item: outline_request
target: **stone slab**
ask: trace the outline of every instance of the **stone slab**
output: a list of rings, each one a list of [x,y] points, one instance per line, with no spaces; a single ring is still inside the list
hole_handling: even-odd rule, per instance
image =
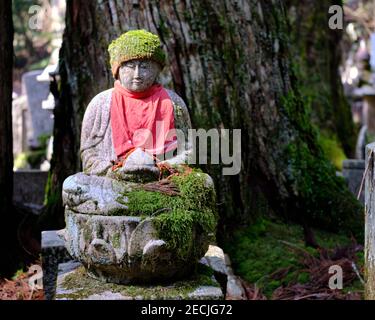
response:
[[[343,169],[352,169],[365,170],[365,162],[364,160],[354,159],[348,159],[343,161]]]
[[[52,114],[51,112],[42,109],[42,102],[47,99],[50,92],[48,82],[39,82],[37,78],[44,70],[36,70],[28,72],[23,75],[22,80],[25,90],[27,96],[28,106],[28,110],[31,120],[32,128],[31,132],[28,132],[29,140],[29,147],[38,147],[39,143],[38,138],[43,135],[51,135],[53,131],[53,120],[51,116]]]
[[[27,130],[31,131],[31,125],[29,120],[28,122],[27,111],[28,107],[26,95],[23,95],[13,100],[12,105],[12,121],[13,143],[13,154],[15,158],[21,153],[27,151]]]
[[[70,261],[72,259],[69,254],[65,247],[64,241],[59,235],[57,230],[52,231],[43,231],[41,243],[42,247],[42,257],[43,279],[43,285],[45,297],[48,301],[54,299],[56,287],[56,281],[58,273],[58,267],[59,263]]]
[[[210,244],[208,250],[205,255],[201,260],[200,262],[209,266],[215,271],[226,275],[228,274],[227,266],[225,262],[225,258],[223,250],[219,247]]]
[[[144,286],[138,285],[121,285],[99,281],[88,276],[83,266],[76,262],[72,261],[67,263],[59,264],[58,270],[56,296],[55,300],[185,300],[218,300],[225,299],[222,290],[215,278],[205,273],[193,277],[187,280],[178,281],[169,285]]]
[[[347,160],[343,161],[343,168],[342,172],[343,176],[346,180],[350,191],[351,191],[356,198],[358,195],[365,170],[365,160],[361,160],[351,159],[352,160]],[[364,189],[363,187],[359,200],[364,204]]]
[[[24,206],[37,209],[38,207],[42,208],[43,206],[45,191],[45,187],[47,182],[48,176],[48,172],[37,170],[19,170],[14,172],[13,195],[13,201],[18,204],[22,204]]]

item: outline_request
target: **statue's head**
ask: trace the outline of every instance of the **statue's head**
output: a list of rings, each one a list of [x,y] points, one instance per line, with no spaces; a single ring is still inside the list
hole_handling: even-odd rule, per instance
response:
[[[114,78],[120,80],[122,86],[131,91],[140,92],[147,90],[154,83],[165,64],[165,54],[161,46],[158,36],[144,30],[133,30],[125,33],[111,43],[108,49],[110,56],[110,61]]]

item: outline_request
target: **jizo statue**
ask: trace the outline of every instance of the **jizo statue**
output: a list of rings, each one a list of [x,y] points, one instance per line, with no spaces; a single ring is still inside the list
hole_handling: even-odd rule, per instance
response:
[[[65,235],[67,248],[73,257],[82,262],[91,276],[115,283],[146,282],[179,278],[191,272],[199,258],[203,256],[214,233],[216,225],[215,196],[212,180],[209,176],[184,165],[192,151],[188,139],[188,130],[192,126],[185,102],[174,91],[164,88],[158,81],[158,75],[165,66],[166,58],[157,36],[144,30],[134,30],[125,33],[111,43],[109,47],[110,61],[115,82],[113,88],[100,93],[89,103],[84,116],[81,135],[81,154],[83,171],[67,178],[63,186],[63,199],[65,206],[66,230]],[[167,231],[175,223],[174,231],[181,227],[181,233]]]

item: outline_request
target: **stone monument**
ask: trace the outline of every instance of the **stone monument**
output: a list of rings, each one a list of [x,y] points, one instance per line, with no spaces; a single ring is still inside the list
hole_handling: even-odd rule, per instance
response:
[[[356,147],[356,158],[359,159],[365,160],[365,151],[366,145],[374,141],[375,137],[375,89],[373,85],[366,85],[354,91],[355,96],[363,98],[364,103],[363,110],[363,114],[364,124],[361,129],[358,136]]]
[[[375,181],[374,177],[375,151],[375,143],[366,145],[366,160],[365,181],[365,248],[364,252],[365,268],[365,300],[375,300],[375,239],[374,235],[375,231],[375,199],[374,194]]]
[[[165,56],[157,36],[144,30],[134,30],[125,33],[109,45],[110,61],[115,82],[113,88],[100,93],[91,100],[84,116],[81,135],[81,154],[83,171],[67,178],[63,185],[63,200],[65,207],[66,228],[64,237],[69,254],[81,263],[90,277],[118,284],[147,284],[168,282],[187,277],[195,268],[200,258],[204,256],[215,233],[217,218],[215,207],[215,193],[212,179],[206,174],[187,165],[192,148],[188,138],[188,130],[191,126],[188,110],[183,100],[174,92],[165,88],[156,80],[165,64]]]

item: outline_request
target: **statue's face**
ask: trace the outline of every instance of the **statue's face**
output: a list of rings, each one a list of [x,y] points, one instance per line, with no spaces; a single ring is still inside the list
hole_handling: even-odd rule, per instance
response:
[[[126,62],[122,64],[119,70],[119,79],[123,87],[124,87],[130,91],[137,92],[142,92],[146,90],[152,86],[161,70],[159,64],[151,60],[132,60]]]

